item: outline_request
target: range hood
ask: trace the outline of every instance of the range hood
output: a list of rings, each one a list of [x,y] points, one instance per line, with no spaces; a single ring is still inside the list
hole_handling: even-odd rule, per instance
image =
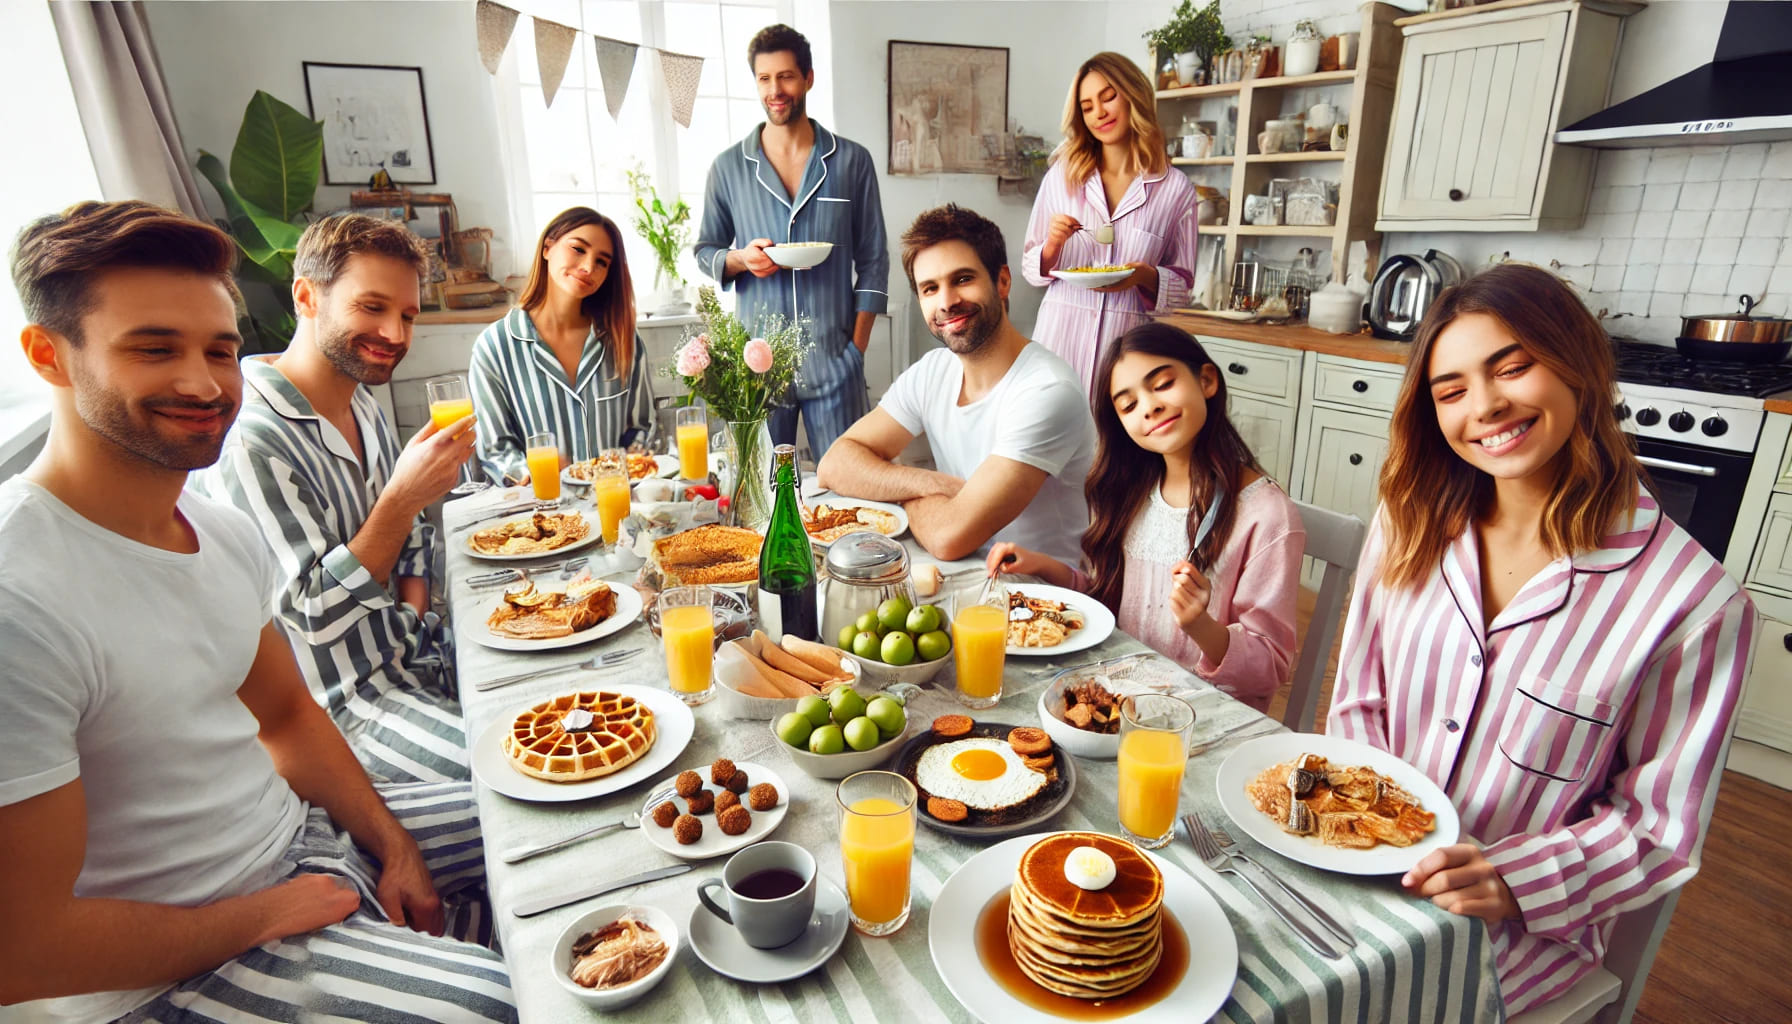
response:
[[[1772,0],[1733,0],[1728,4],[1713,61],[1664,84],[1557,131],[1555,141],[1599,148],[1625,148],[1792,140],[1792,4]]]

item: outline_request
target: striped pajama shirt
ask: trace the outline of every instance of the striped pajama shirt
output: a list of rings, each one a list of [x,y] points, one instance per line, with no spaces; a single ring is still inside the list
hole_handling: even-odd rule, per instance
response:
[[[632,364],[626,384],[619,379],[609,338],[595,327],[583,346],[576,379],[569,382],[555,352],[543,342],[528,312],[518,307],[482,332],[474,345],[469,383],[478,419],[477,444],[479,461],[489,479],[501,484],[506,476],[517,481],[527,477],[526,442],[530,434],[552,431],[565,460],[580,461],[596,457],[603,448],[625,445],[648,420],[651,410],[651,386],[644,376],[645,358],[639,337],[634,340]]]
[[[1436,573],[1413,588],[1393,592],[1376,582],[1384,543],[1379,515],[1365,549],[1346,626],[1327,731],[1390,751],[1439,782],[1459,812],[1466,840],[1480,842],[1520,907],[1522,918],[1491,927],[1507,1011],[1518,1013],[1561,994],[1601,962],[1617,915],[1657,901],[1696,874],[1703,835],[1699,815],[1707,789],[1718,784],[1718,758],[1746,679],[1754,622],[1753,606],[1721,566],[1643,492],[1635,517],[1595,550],[1556,560],[1537,574],[1485,628],[1478,542],[1472,528],[1452,543]]]
[[[397,782],[464,780],[470,778],[461,709],[453,693],[453,658],[445,624],[425,620],[395,596],[399,577],[430,577],[435,545],[433,528],[419,515],[385,586],[380,585],[346,545],[362,527],[390,477],[399,452],[398,442],[371,392],[358,387],[352,405],[367,463],[365,469],[342,436],[276,368],[255,356],[242,361],[245,386],[242,408],[215,466],[194,477],[195,485],[251,514],[281,569],[274,616],[294,647],[296,659],[313,694],[329,712],[374,780]]]
[[[701,224],[692,252],[701,271],[737,293],[740,319],[756,334],[764,317],[777,313],[791,321],[805,320],[810,348],[802,364],[791,403],[773,413],[769,422],[774,443],[795,443],[799,408],[813,453],[817,458],[869,408],[864,379],[864,357],[851,339],[858,313],[885,313],[890,264],[875,165],[867,150],[812,121],[815,142],[794,198],[761,148],[761,126],[717,156],[708,175]],[[776,242],[832,242],[835,247],[823,263],[805,270],[782,269],[763,279],[746,272],[725,280],[726,253],[760,237]]]
[[[378,865],[318,807],[312,807],[285,853],[285,875],[308,871],[339,876],[360,892],[361,908],[341,923],[259,946],[204,974],[185,980],[119,1019],[126,1023],[182,1024],[330,1020],[417,1024],[516,1020],[504,959],[488,947],[492,930],[483,895],[483,849],[470,782],[376,786],[397,819],[418,842],[450,920],[445,936],[439,938],[388,923],[376,897]]]

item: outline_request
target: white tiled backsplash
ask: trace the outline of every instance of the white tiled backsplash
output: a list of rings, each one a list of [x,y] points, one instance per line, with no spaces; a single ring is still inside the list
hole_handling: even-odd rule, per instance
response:
[[[1575,231],[1526,233],[1389,233],[1383,238],[1383,255],[1440,248],[1473,269],[1503,255],[1551,267],[1572,283],[1613,335],[1669,344],[1680,331],[1680,316],[1735,312],[1744,292],[1760,300],[1760,312],[1784,315],[1792,311],[1792,245],[1787,245],[1788,222],[1792,215],[1792,142],[1600,151],[1585,224]]]

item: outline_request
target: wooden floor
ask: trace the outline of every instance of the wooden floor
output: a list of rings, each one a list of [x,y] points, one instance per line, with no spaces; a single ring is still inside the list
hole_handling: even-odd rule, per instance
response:
[[[1792,793],[1739,773],[1725,771],[1698,875],[1685,887],[1655,962],[1634,1019],[1637,1024],[1783,1024],[1792,1021]],[[1338,644],[1334,643],[1318,705],[1317,728],[1322,731],[1336,669]],[[1314,596],[1304,589],[1298,604],[1298,635],[1304,635]],[[1271,701],[1269,715],[1279,718],[1286,704],[1286,688]]]

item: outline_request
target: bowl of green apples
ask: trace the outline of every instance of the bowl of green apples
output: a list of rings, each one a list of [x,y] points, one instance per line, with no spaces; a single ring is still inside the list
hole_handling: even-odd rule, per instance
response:
[[[899,749],[908,730],[908,717],[901,699],[891,695],[862,693],[845,685],[834,688],[827,697],[815,696],[801,698],[796,709],[771,721],[772,732],[785,752],[798,767],[813,777],[832,780],[881,766]]]
[[[911,605],[904,597],[892,597],[841,629],[836,636],[826,638],[859,663],[860,677],[868,687],[879,690],[896,683],[919,685],[930,682],[950,660],[952,645],[948,617],[944,609],[936,605]]]

